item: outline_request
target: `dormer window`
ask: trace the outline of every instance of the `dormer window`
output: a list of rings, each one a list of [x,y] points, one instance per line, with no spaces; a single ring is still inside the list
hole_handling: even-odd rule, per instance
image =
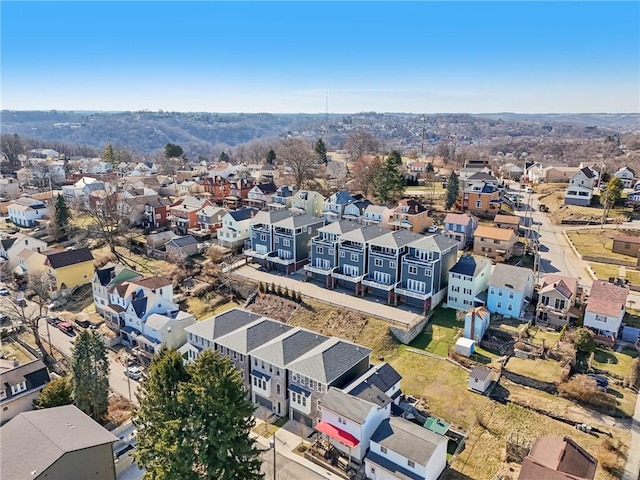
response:
[[[11,385],[12,395],[15,395],[24,391],[27,389],[26,382],[26,381],[21,382],[21,383],[15,385]]]

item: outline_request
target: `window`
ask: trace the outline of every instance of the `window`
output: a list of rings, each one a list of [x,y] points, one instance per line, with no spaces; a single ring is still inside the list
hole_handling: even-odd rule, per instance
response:
[[[260,240],[263,242],[264,242],[268,239],[267,238],[266,234],[261,234],[260,236]]]
[[[317,246],[316,249],[316,253],[319,254],[323,254],[324,252],[324,248],[319,246]]]
[[[298,381],[298,377],[297,373],[292,373],[291,379],[293,382],[297,382]]]
[[[302,395],[302,404],[305,408],[306,406],[306,396]]]
[[[412,275],[416,275],[417,273],[417,266],[413,266],[412,265],[408,266],[408,274]]]
[[[339,255],[341,259],[342,258],[345,258],[345,253],[344,251],[340,251]]]
[[[508,304],[507,308],[508,308],[509,311],[512,311],[513,310],[512,305],[513,304]]]
[[[288,247],[290,247],[291,242],[290,239],[283,239],[283,246]]]
[[[389,263],[389,267],[392,268],[396,268],[396,262],[394,261],[390,261]]]
[[[481,208],[482,206],[482,201],[481,199],[477,199],[475,204],[476,208]]]
[[[382,259],[375,258],[374,261],[374,266],[377,267],[381,267],[383,266],[383,262]]]
[[[415,462],[411,460],[408,460],[408,466],[411,468],[415,468]]]
[[[318,392],[322,392],[323,390],[323,386],[319,381],[317,384],[317,390]],[[321,400],[317,401],[320,402],[320,401]]]
[[[350,256],[350,260],[353,262],[355,262],[359,261],[359,257],[358,254],[356,254],[352,253]]]
[[[275,370],[276,376],[278,376],[280,375],[280,371],[279,368],[276,368],[276,372]]]
[[[258,360],[256,359],[254,359],[254,366],[257,366],[258,364]]]
[[[338,422],[342,424],[346,425],[346,420],[344,418],[340,417],[338,417]]]
[[[500,289],[498,292],[498,296],[502,296],[503,293]]]
[[[383,446],[380,446],[380,449],[381,453],[386,454],[387,454],[387,448]]]
[[[3,389],[1,390],[0,391],[0,400],[4,400],[6,397],[6,391],[7,390]]]
[[[501,308],[501,302],[497,302],[497,308]]]
[[[276,394],[280,395],[281,391],[281,386],[280,384],[276,384]]]
[[[514,296],[513,292],[509,292],[509,298],[512,299],[514,298]]]

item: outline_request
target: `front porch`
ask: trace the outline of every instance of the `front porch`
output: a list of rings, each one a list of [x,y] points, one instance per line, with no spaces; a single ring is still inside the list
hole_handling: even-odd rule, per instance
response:
[[[353,479],[364,478],[364,464],[359,465],[351,461],[348,455],[346,455],[324,438],[320,438],[313,443],[305,453],[306,458],[344,479]]]

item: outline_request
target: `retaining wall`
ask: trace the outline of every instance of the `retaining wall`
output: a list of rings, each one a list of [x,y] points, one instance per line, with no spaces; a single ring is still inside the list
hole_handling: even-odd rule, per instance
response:
[[[392,333],[399,341],[405,345],[411,343],[422,331],[425,327],[428,322],[429,315],[422,320],[416,323],[409,329],[404,329],[393,326],[389,326]]]

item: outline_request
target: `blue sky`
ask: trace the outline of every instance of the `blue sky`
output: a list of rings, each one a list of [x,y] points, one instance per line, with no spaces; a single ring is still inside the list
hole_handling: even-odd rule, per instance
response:
[[[1,17],[0,106],[7,109],[150,110],[241,112],[324,112],[327,91],[330,112],[341,113],[364,111],[429,113],[444,112],[640,112],[640,2],[480,2],[176,2],[22,2],[0,1]]]

